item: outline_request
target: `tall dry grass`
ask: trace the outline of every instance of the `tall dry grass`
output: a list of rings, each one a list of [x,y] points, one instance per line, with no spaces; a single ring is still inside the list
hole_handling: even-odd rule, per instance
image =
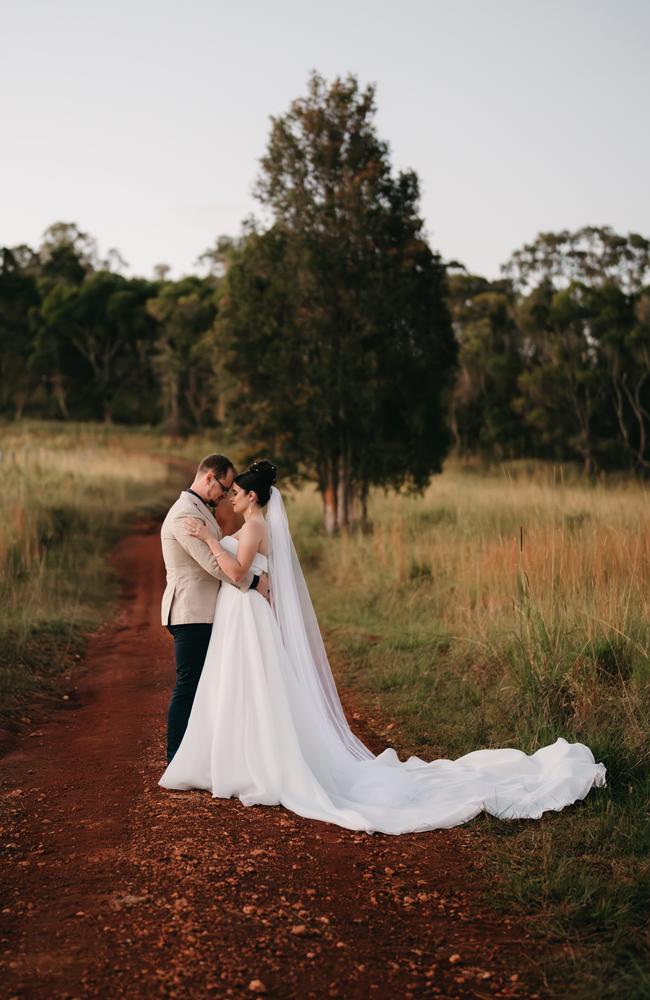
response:
[[[448,628],[483,640],[516,621],[514,611],[522,582],[540,610],[574,623],[577,615],[590,636],[601,633],[603,627],[624,628],[632,615],[647,619],[650,608],[650,498],[646,487],[636,484],[601,486],[550,484],[543,478],[514,482],[510,478],[478,477],[452,465],[421,497],[374,495],[370,504],[373,533],[343,537],[330,548],[323,548],[324,568],[333,583],[348,590],[369,591],[381,579],[382,587],[392,587],[396,604],[403,606],[404,591],[417,591],[417,600],[407,604],[437,612]],[[297,498],[296,516],[312,526],[318,517],[318,498],[306,491]]]
[[[0,719],[13,728],[20,712],[32,696],[57,692],[59,675],[83,649],[83,632],[101,620],[112,594],[114,584],[105,551],[133,513],[157,510],[175,492],[178,474],[171,473],[164,456],[151,455],[152,441],[147,435],[90,425],[62,425],[25,422],[0,425],[0,695]]]
[[[571,944],[573,957],[563,969],[543,968],[550,996],[641,997],[650,983],[641,966],[649,945],[650,767],[650,500],[647,484],[615,478],[593,484],[571,470],[534,463],[513,463],[490,469],[450,461],[422,497],[374,494],[370,500],[371,533],[324,540],[321,531],[318,495],[304,489],[289,504],[291,522],[340,684],[355,687],[399,723],[385,736],[403,755],[454,756],[485,746],[515,746],[530,752],[560,737],[585,742],[608,768],[608,786],[559,814],[546,814],[539,822],[504,824],[485,816],[473,822],[485,858],[503,888],[489,899],[539,916],[539,933]]]

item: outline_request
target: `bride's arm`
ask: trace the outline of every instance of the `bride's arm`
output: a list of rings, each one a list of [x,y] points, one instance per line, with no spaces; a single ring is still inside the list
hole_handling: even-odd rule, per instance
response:
[[[225,572],[219,565],[214,556],[209,549],[196,535],[187,532],[188,515],[179,515],[172,521],[172,532],[174,537],[190,556],[210,575],[222,581],[232,582]],[[241,590],[248,590],[253,581],[254,575],[251,571],[242,577],[238,585]],[[203,525],[206,531],[210,534],[206,524],[201,518],[195,517],[197,524]]]
[[[244,525],[239,533],[239,543],[236,557],[227,551],[214,536],[203,522],[194,518],[187,518],[188,531],[203,541],[207,545],[214,556],[220,568],[235,584],[239,585],[243,578],[248,574],[259,545],[265,527],[258,522],[250,522]]]

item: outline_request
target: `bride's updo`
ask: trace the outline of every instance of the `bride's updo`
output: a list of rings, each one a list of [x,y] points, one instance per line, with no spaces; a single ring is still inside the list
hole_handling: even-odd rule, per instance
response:
[[[271,488],[276,480],[277,469],[272,463],[266,460],[262,460],[252,463],[248,470],[236,476],[234,482],[246,492],[252,491],[256,493],[260,506],[265,507],[269,500]]]

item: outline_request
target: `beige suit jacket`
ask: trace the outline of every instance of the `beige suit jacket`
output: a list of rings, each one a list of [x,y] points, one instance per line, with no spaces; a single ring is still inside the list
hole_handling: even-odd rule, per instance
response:
[[[161,542],[167,577],[167,584],[162,598],[161,617],[163,625],[172,625],[213,622],[217,597],[221,581],[232,582],[220,568],[213,554],[205,542],[186,533],[184,518],[190,516],[197,517],[210,527],[216,539],[221,539],[221,530],[208,508],[194,495],[184,490],[168,512],[161,529]],[[248,590],[255,574],[250,570],[239,584],[240,589]]]

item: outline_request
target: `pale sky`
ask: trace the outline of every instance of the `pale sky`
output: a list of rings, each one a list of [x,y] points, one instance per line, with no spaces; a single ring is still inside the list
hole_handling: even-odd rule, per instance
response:
[[[377,131],[389,144],[395,168],[414,168],[421,181],[421,210],[431,244],[446,259],[459,259],[472,271],[494,278],[510,254],[541,231],[595,224],[650,235],[650,57],[650,0],[229,0],[0,0],[0,245],[38,244],[45,228],[55,221],[73,222],[97,238],[102,253],[116,246],[130,264],[129,274],[151,275],[156,262],[169,263],[174,277],[194,271],[195,258],[221,234],[237,235],[242,218],[261,211],[251,192],[267,142],[271,115],[280,115],[305,91],[310,70],[316,69],[329,80],[349,72],[377,87]]]

